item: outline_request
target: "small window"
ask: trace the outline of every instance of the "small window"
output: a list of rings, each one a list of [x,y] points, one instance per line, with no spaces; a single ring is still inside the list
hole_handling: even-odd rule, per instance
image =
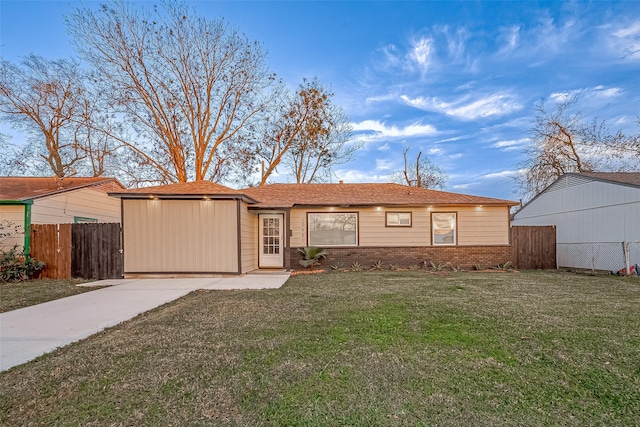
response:
[[[308,213],[308,245],[321,247],[332,246],[357,246],[358,242],[357,234],[358,230],[358,217],[357,213]]]
[[[98,223],[98,219],[94,218],[82,217],[78,216],[74,216],[74,223]]]
[[[386,227],[412,227],[412,216],[411,212],[386,212]]]
[[[432,239],[433,245],[457,245],[456,227],[457,229],[456,213],[432,213]]]

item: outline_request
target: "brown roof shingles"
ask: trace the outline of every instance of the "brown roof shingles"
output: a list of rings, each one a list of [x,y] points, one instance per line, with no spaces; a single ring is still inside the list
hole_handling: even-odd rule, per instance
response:
[[[436,205],[504,205],[510,206],[518,204],[512,201],[454,193],[405,186],[397,184],[366,183],[350,184],[273,184],[236,190],[208,181],[195,181],[197,182],[182,183],[128,190],[110,194],[114,196],[129,198],[152,197],[177,197],[181,198],[234,196],[247,199],[259,208],[289,208],[295,206],[364,206],[387,205],[405,206]]]
[[[208,181],[196,181],[192,182],[180,183],[127,190],[109,193],[111,196],[131,199],[148,198],[188,199],[205,198],[228,199],[240,199],[252,204],[257,202],[249,196],[243,191],[237,190],[215,183]]]
[[[242,191],[236,190],[208,181],[196,181],[192,182],[187,182],[156,186],[125,190],[112,194],[117,195],[190,195],[198,196],[211,195],[241,195],[246,194]]]
[[[27,200],[59,193],[85,187],[103,185],[109,183],[113,183],[115,188],[124,188],[115,178],[103,177],[68,177],[63,179],[52,177],[0,177],[0,200]]]
[[[518,205],[512,201],[411,187],[389,183],[370,183],[368,184],[272,184],[240,190],[252,198],[260,202],[254,207],[270,208],[287,208],[295,205],[304,206],[339,206],[343,205],[358,206],[392,205],[401,206],[448,205]]]

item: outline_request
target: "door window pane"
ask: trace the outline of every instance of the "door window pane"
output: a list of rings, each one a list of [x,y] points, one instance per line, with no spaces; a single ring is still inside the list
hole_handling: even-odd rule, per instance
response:
[[[280,218],[262,218],[262,253],[266,255],[276,254],[280,253]]]

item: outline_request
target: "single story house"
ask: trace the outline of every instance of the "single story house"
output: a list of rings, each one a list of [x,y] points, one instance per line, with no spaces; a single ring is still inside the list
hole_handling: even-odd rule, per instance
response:
[[[93,222],[120,222],[120,205],[118,201],[108,196],[108,192],[123,190],[125,188],[115,178],[97,177],[69,177],[65,178],[49,177],[0,177],[0,233],[5,237],[0,237],[0,250],[6,250],[17,244],[22,247],[29,253],[30,245],[30,224],[51,224]]]
[[[113,192],[109,194],[122,200],[124,276],[152,274],[240,274],[259,269],[301,269],[298,249],[307,246],[325,247],[329,253],[324,267],[341,263],[346,268],[356,261],[366,268],[378,262],[405,266],[418,265],[428,261],[468,266],[477,264],[494,265],[508,261],[511,255],[510,238],[510,208],[517,202],[390,184],[274,184],[237,190],[206,181],[199,181]]]
[[[520,226],[532,226],[551,225],[556,226],[556,242],[557,266],[562,267],[611,271],[616,271],[625,267],[627,255],[631,265],[640,264],[640,173],[602,173],[568,173],[559,178],[514,214],[512,224]],[[624,246],[623,242],[635,242]],[[625,255],[625,246],[629,253]]]

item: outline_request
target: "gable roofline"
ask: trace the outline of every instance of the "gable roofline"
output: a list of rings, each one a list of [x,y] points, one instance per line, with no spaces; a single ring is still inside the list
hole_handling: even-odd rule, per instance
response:
[[[0,178],[0,200],[31,201],[60,194],[71,191],[112,183],[122,188],[125,188],[116,178],[110,177],[68,177],[64,178],[52,177],[30,177],[4,176]]]
[[[512,214],[512,219],[519,213],[544,194],[557,183],[561,180],[567,179],[573,177],[584,179],[594,182],[603,182],[609,184],[632,187],[635,188],[640,188],[640,183],[635,185],[634,181],[637,180],[640,182],[640,172],[615,173],[601,172],[574,172],[561,175],[557,178],[543,190],[522,206],[522,207]],[[625,181],[622,175],[633,176],[634,179]]]

